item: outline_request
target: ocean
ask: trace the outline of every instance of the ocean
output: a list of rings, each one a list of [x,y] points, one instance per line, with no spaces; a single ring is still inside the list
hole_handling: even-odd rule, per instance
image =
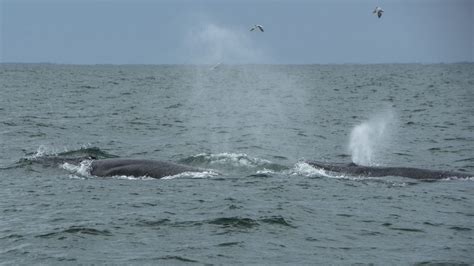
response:
[[[365,177],[329,172],[311,167],[304,160],[383,166],[400,166],[474,173],[474,63],[460,64],[290,65],[96,65],[0,64],[0,264],[245,264],[273,265],[344,264],[406,264],[427,265],[441,263],[468,265],[474,263],[474,178],[450,178],[430,182],[400,177]],[[117,157],[171,161],[210,170],[203,174],[192,173],[159,179],[125,176],[97,177],[90,174],[86,165],[61,162],[61,158],[88,156],[101,159]]]

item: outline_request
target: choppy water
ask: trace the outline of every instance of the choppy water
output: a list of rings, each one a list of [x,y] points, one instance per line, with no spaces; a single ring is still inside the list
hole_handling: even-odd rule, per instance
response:
[[[474,173],[474,64],[426,65],[325,65],[283,66],[261,65],[227,66],[98,66],[2,64],[0,71],[0,263],[17,264],[71,262],[79,263],[302,264],[343,264],[366,263],[385,264],[474,263],[473,224],[474,183],[472,179],[462,179],[422,182],[399,177],[369,178],[331,174],[312,168],[301,161],[306,159],[394,166],[407,166]],[[209,174],[176,176],[161,180],[125,177],[100,178],[88,175],[78,164],[63,165],[60,158],[84,155],[169,160],[213,170]]]

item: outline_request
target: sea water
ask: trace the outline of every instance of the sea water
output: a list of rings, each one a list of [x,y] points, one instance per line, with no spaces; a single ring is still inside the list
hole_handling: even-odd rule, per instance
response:
[[[86,264],[189,264],[377,264],[474,263],[473,232],[474,181],[470,178],[424,182],[400,177],[371,178],[326,172],[309,166],[304,159],[381,166],[403,166],[474,173],[474,64],[297,65],[93,65],[1,64],[0,72],[0,263],[19,264],[68,262]],[[62,156],[79,157],[88,155],[97,158],[117,157],[173,161],[207,169],[208,173],[179,175],[160,179],[121,176],[102,178],[89,175],[88,163],[61,163]]]

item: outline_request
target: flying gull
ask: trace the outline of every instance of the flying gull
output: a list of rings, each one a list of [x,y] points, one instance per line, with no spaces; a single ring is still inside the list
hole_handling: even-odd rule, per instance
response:
[[[374,10],[373,13],[373,14],[377,14],[378,18],[379,18],[383,15],[381,14],[385,11],[383,9],[377,6]]]
[[[264,32],[264,30],[262,26],[260,25],[253,25],[255,26],[251,28],[250,31],[255,31],[253,30],[258,29],[262,32]]]

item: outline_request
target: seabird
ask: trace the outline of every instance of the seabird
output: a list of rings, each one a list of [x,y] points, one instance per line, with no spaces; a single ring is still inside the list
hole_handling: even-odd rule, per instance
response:
[[[251,28],[250,31],[255,31],[253,30],[258,29],[262,32],[264,32],[264,30],[262,26],[260,25],[253,25],[255,26]]]
[[[374,10],[373,13],[373,14],[377,14],[378,18],[379,18],[383,15],[381,14],[385,11],[383,9],[377,6]]]
[[[223,62],[218,62],[218,63],[211,67],[210,70],[214,70],[218,68],[222,63]]]

